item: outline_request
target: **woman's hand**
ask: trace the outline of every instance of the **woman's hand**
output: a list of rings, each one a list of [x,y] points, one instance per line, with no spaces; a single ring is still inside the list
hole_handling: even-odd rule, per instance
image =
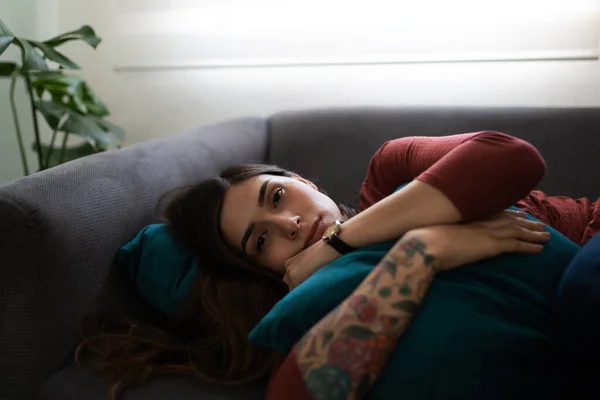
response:
[[[320,240],[304,250],[286,261],[285,266],[286,271],[283,280],[288,286],[290,290],[296,287],[319,269],[342,255],[322,240]]]
[[[434,268],[437,272],[451,269],[505,253],[536,253],[541,252],[543,248],[542,244],[550,238],[550,234],[546,231],[543,223],[525,219],[525,212],[506,211],[493,218],[484,221],[467,224],[439,225],[412,230],[406,233],[403,239],[417,238],[427,244],[428,250],[435,257]]]

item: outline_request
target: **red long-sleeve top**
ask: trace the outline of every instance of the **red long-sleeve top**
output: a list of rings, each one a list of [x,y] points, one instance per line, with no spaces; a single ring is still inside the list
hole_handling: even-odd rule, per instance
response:
[[[557,230],[575,242],[582,244],[586,242],[600,229],[600,199],[593,202],[585,198],[577,199],[549,196],[540,191],[531,191],[541,179],[545,171],[545,164],[539,152],[527,142],[502,133],[488,131],[442,137],[407,137],[386,142],[371,159],[360,193],[359,211],[364,210],[394,192],[397,187],[416,179],[436,188],[452,201],[465,221],[472,221],[491,216],[514,204]],[[310,400],[311,396],[306,389],[297,364],[294,349],[272,377],[267,394],[267,400]]]

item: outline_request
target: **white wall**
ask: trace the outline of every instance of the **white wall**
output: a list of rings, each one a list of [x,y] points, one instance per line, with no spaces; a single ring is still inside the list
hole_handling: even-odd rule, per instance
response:
[[[3,77],[0,81],[0,183],[15,179],[23,175],[23,169],[18,149],[17,142],[9,100],[10,81]],[[35,36],[36,32],[37,7],[36,6],[37,0],[0,0],[0,17],[14,33],[20,36],[31,37]],[[30,169],[35,168],[34,155],[31,146],[33,138],[29,104],[22,82],[19,81],[16,92],[17,109],[21,119],[21,128],[25,136],[25,145],[31,162],[29,163]],[[1,61],[20,61],[20,53],[15,49],[10,49],[1,56]]]
[[[31,39],[43,39],[48,38],[58,33],[58,0],[0,0],[0,18],[12,31],[15,35]],[[9,99],[10,81],[3,77],[0,81],[0,184],[22,177],[24,173],[17,140]],[[35,172],[39,166],[36,160],[36,154],[32,149],[34,138],[29,97],[27,95],[23,82],[19,80],[16,87],[16,103],[30,173]],[[20,65],[21,59],[20,52],[13,46],[0,56],[0,61],[17,61]],[[42,137],[47,137],[50,133],[42,118],[38,117]]]
[[[66,52],[84,67],[84,74],[112,111],[111,119],[126,128],[129,144],[157,137],[174,134],[201,125],[243,115],[266,115],[282,110],[327,106],[374,105],[547,106],[553,107],[600,106],[600,63],[596,61],[548,61],[387,65],[291,67],[272,68],[188,69],[134,72],[114,72],[114,47],[119,45],[111,39],[112,29],[109,8],[106,3],[89,0],[54,0],[58,3],[57,30],[64,31],[86,24],[92,25],[105,40],[95,53],[83,46],[70,46]],[[159,52],[160,43],[147,43]]]

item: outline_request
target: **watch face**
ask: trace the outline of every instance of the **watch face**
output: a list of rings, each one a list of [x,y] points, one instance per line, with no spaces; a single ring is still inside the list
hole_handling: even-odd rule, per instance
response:
[[[330,225],[325,231],[322,238],[326,240],[330,239],[333,235],[338,234],[340,229],[340,225],[338,221],[336,221]]]

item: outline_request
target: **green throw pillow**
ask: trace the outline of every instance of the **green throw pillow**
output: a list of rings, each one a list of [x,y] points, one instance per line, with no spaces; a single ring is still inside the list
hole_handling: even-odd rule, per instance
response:
[[[191,254],[184,249],[177,243],[164,224],[153,224],[145,227],[128,243],[119,249],[115,259],[116,264],[127,271],[132,282],[142,296],[155,308],[170,316],[175,315],[185,303],[198,271],[198,266]]]
[[[577,245],[549,226],[551,238],[540,254],[506,254],[440,274],[434,281],[420,310],[398,343],[384,371],[368,397],[374,399],[503,399],[518,400],[568,398],[569,369],[562,359],[554,315],[556,290],[566,266],[579,249]],[[312,326],[349,296],[387,252],[394,242],[370,246],[339,258],[318,271],[279,302],[252,331],[249,337],[255,343],[286,353]]]

